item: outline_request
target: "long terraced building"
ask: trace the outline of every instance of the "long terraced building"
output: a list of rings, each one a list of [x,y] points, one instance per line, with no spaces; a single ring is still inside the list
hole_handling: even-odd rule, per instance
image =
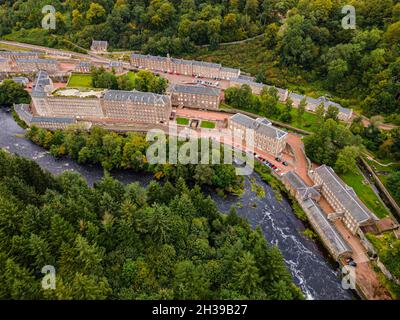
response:
[[[190,76],[196,76],[214,79],[221,79],[228,80],[239,77],[240,73],[240,69],[226,68],[222,67],[221,64],[199,61],[176,59],[168,56],[166,57],[137,54],[132,54],[130,60],[132,66],[149,70],[161,72],[185,75]]]

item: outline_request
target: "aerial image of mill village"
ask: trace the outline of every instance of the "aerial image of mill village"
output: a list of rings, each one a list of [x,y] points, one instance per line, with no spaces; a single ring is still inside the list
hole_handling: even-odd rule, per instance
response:
[[[180,318],[193,310],[165,309],[158,301],[219,301],[218,314],[233,312],[225,301],[285,300],[400,300],[400,0],[9,0],[0,2],[0,300],[102,300],[157,301],[153,314],[174,314]],[[244,316],[246,309],[235,310]]]

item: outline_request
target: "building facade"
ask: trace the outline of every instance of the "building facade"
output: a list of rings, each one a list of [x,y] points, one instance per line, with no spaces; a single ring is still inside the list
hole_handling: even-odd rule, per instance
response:
[[[221,90],[217,88],[213,88],[199,85],[191,85],[171,84],[168,89],[167,92],[171,94],[172,105],[180,107],[184,107],[200,109],[213,110],[218,110],[221,98]]]
[[[103,114],[100,101],[98,98],[71,97],[59,96],[47,95],[43,97],[35,97],[33,94],[32,101],[36,110],[38,114],[47,117],[68,117],[91,118],[102,118]]]
[[[318,202],[320,199],[321,195],[314,186],[307,186],[305,182],[294,171],[290,171],[282,176],[282,181],[287,189],[288,189],[291,195],[295,197],[305,213],[314,230],[317,232],[323,243],[333,257],[337,260],[343,257],[351,256],[352,250],[337,230],[335,226],[329,221],[326,214],[319,205]]]
[[[248,85],[252,91],[253,94],[260,95],[264,88],[275,88],[277,91],[279,98],[280,102],[285,102],[287,99],[289,94],[288,90],[283,89],[266,85],[261,83],[256,82],[250,78],[241,76],[240,77],[233,79],[230,80],[230,86],[235,87],[240,87],[243,85]]]
[[[362,226],[374,225],[379,220],[360,200],[352,188],[347,185],[339,178],[331,167],[323,165],[310,172],[310,176],[325,198],[335,211],[333,215],[336,218],[340,218],[352,234],[357,234]]]
[[[249,145],[254,144],[254,147],[275,156],[280,156],[287,144],[287,132],[281,130],[273,126],[271,122],[264,118],[259,118],[255,120],[245,115],[238,113],[231,117],[228,122],[228,127],[233,133],[235,137],[241,139],[243,145]],[[254,139],[253,143],[248,139]]]
[[[91,72],[92,64],[90,62],[86,61],[81,61],[76,65],[74,70],[75,72],[84,73],[89,73]]]
[[[124,72],[123,63],[119,61],[112,61],[107,65],[107,69],[111,71],[113,71],[118,74]]]
[[[102,106],[104,117],[109,118],[127,120],[142,123],[150,123],[152,124],[167,123],[169,119],[172,110],[170,97],[166,95],[161,95],[147,92],[131,91],[107,90],[101,99]]]
[[[35,126],[54,130],[61,129],[65,129],[69,126],[77,123],[77,119],[73,118],[47,117],[33,116],[30,109],[30,105],[24,104],[20,104],[18,105],[14,105],[14,108],[20,119],[24,121],[28,126],[35,125]]]
[[[298,174],[291,170],[282,176],[282,181],[285,186],[292,196],[293,196],[299,201],[303,201],[307,199],[311,199],[319,201],[321,197],[321,195],[314,186],[311,187],[306,185],[306,183],[301,178]]]
[[[0,58],[0,72],[5,72],[7,73],[11,71],[11,60],[10,60],[6,58]]]
[[[241,73],[239,69],[230,68],[226,67],[221,67],[220,72],[220,76],[219,76],[221,79],[228,80],[239,78],[239,77]]]
[[[231,68],[223,68],[220,64],[207,62],[187,60],[171,58],[170,56],[165,57],[137,54],[131,54],[131,65],[137,68],[141,68],[159,72],[162,72],[175,74],[201,77],[215,79],[223,79],[228,80],[232,78],[240,76],[240,70]]]
[[[98,52],[107,52],[108,47],[108,43],[107,41],[103,41],[93,40],[92,43],[91,47],[91,51]]]
[[[16,59],[15,62],[15,70],[16,72],[25,73],[33,73],[37,72],[41,70],[45,71],[48,73],[55,73],[59,71],[59,65],[57,61],[56,60],[44,59]]]
[[[151,93],[135,91],[106,90],[101,96],[67,96],[52,94],[53,88],[52,82],[48,74],[43,71],[39,73],[31,94],[32,100],[31,108],[35,116],[50,118],[50,117],[61,118],[74,118],[80,121],[86,120],[102,121],[111,120],[122,123],[126,121],[141,124],[167,124],[171,113],[171,101],[169,96]]]
[[[39,53],[37,52],[33,52],[15,51],[0,51],[0,58],[2,58],[14,61],[18,59],[38,59],[39,57]]]
[[[342,107],[340,104],[331,101],[325,97],[320,97],[317,99],[294,93],[290,92],[289,96],[293,102],[293,105],[296,109],[304,98],[306,102],[306,110],[311,112],[315,112],[319,105],[323,105],[326,112],[331,105],[337,108],[339,112],[338,117],[341,120],[346,122],[350,121],[353,114],[352,109]]]

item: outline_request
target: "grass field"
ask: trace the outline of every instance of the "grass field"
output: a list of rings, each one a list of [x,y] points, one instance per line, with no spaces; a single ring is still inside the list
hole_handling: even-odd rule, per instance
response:
[[[365,179],[361,172],[355,173],[349,173],[340,175],[344,182],[354,189],[354,190],[363,203],[373,212],[375,213],[377,217],[382,218],[386,217],[389,213],[385,206],[382,203],[378,197],[375,193],[370,185],[362,183]]]
[[[40,28],[34,28],[32,29],[22,29],[3,36],[2,39],[10,41],[13,41],[25,43],[42,46],[76,52],[82,53],[86,53],[86,50],[84,50],[62,36],[53,34],[47,30]]]
[[[297,116],[297,109],[293,108],[291,112],[292,120],[289,124],[290,125],[294,127],[308,131],[315,132],[318,128],[319,127],[318,120],[317,116],[313,113],[307,111],[303,114],[302,119],[301,121],[298,121]],[[283,104],[279,103],[278,108],[282,111],[285,107]],[[279,118],[276,118],[272,117],[271,119],[279,121]]]
[[[67,87],[80,88],[91,88],[92,86],[92,76],[89,74],[72,74],[68,82],[68,83]]]
[[[185,118],[176,118],[176,121],[178,125],[189,125],[189,119]]]
[[[215,122],[206,121],[202,121],[200,127],[203,128],[210,129],[214,129],[216,125]]]

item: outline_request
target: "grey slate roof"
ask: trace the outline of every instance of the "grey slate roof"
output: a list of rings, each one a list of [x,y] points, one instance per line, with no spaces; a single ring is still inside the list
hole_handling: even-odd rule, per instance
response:
[[[253,81],[253,82],[255,81],[255,77],[243,75],[242,74],[237,78],[240,79],[249,81]]]
[[[212,68],[216,68],[220,69],[222,68],[221,64],[209,62],[190,60],[178,59],[174,58],[158,56],[148,55],[139,54],[135,53],[131,53],[131,58],[139,58],[152,60],[163,61],[167,61],[169,60],[174,63],[179,64],[186,64],[191,65],[202,66]]]
[[[29,83],[29,79],[25,77],[13,77],[12,80],[17,83],[19,83],[25,85]]]
[[[39,123],[43,122],[52,123],[62,123],[71,124],[76,122],[77,121],[73,118],[52,117],[34,117],[31,119],[31,123]]]
[[[218,96],[221,94],[221,90],[218,88],[214,88],[205,86],[197,85],[189,85],[177,84],[173,84],[169,86],[168,90],[169,92],[184,93],[195,94],[211,96]]]
[[[254,78],[248,77],[244,76],[246,77],[238,76],[240,77],[230,80],[235,82],[249,85],[251,87],[257,87],[261,88],[261,89],[265,87],[268,88],[273,88],[277,89],[280,94],[285,95],[288,91],[287,89],[283,89],[278,87],[272,86],[257,82],[254,81]]]
[[[176,64],[181,64],[192,65],[193,63],[193,61],[191,60],[187,60],[181,59],[171,58],[171,61]]]
[[[317,198],[321,195],[320,194],[314,187],[310,187],[307,185],[305,183],[298,174],[293,171],[290,171],[285,174],[282,178],[290,184],[297,192],[301,199],[316,198]]]
[[[123,65],[123,63],[119,61],[111,61],[109,64],[110,67],[118,67]]]
[[[326,111],[329,106],[334,106],[338,108],[340,113],[346,114],[349,115],[352,113],[352,110],[347,108],[342,107],[341,105],[332,101],[331,101],[325,97],[320,97],[317,99],[298,94],[292,92],[288,95],[291,99],[300,101],[306,98],[307,103],[317,105],[323,104],[325,108]]]
[[[170,97],[166,95],[162,95],[153,93],[136,91],[136,90],[131,91],[113,90],[106,90],[103,95],[103,99],[106,101],[123,101],[140,102],[148,104],[170,104]]]
[[[376,216],[365,206],[357,196],[353,189],[344,183],[337,175],[331,167],[323,165],[314,170],[321,178],[326,185],[328,189],[332,191],[335,196],[342,206],[346,208],[358,223],[362,223],[367,221],[371,219],[378,220]]]
[[[245,127],[250,129],[254,129],[254,124],[255,120],[247,116],[240,113],[237,113],[231,117],[231,121],[233,121],[244,126]]]
[[[246,78],[239,77],[231,80],[238,83],[246,84],[250,86],[258,87],[263,88],[265,86],[264,84],[253,81]]]
[[[31,96],[41,97],[46,95],[45,90],[45,88],[46,86],[51,84],[51,80],[47,72],[43,71],[39,71],[38,75],[37,73],[37,78],[33,86],[32,92]]]
[[[87,61],[81,61],[77,64],[77,68],[78,66],[81,67],[90,67],[91,65],[91,63]]]
[[[198,61],[193,61],[192,64],[194,65],[207,67],[212,68],[221,68],[221,64],[214,63],[210,62]]]
[[[293,171],[288,171],[282,178],[289,182],[291,186],[296,189],[306,188],[307,186],[303,180]]]
[[[327,218],[325,214],[319,206],[313,199],[308,199],[302,202],[309,212],[308,217],[312,224],[317,226],[317,231],[322,232],[325,238],[331,245],[333,247],[334,253],[337,256],[348,253],[351,253],[351,249],[336,229]]]
[[[43,63],[52,64],[56,64],[57,62],[56,60],[44,59],[16,59],[16,62],[23,63]]]
[[[245,115],[238,113],[231,117],[231,121],[233,121],[242,125],[249,129],[253,129],[257,133],[276,139],[280,139],[286,136],[287,132],[281,130],[273,126],[269,120],[261,118],[255,120]]]
[[[0,56],[17,56],[21,57],[32,56],[39,56],[39,53],[37,52],[32,52],[8,51],[0,51]]]
[[[104,41],[94,40],[92,42],[92,47],[100,47],[107,48],[108,44],[108,41]]]
[[[240,70],[238,69],[226,67],[221,67],[221,71],[235,73],[239,75],[240,74]]]
[[[15,103],[14,108],[16,112],[21,118],[27,120],[25,121],[31,122],[31,120],[33,116],[29,109],[30,105],[28,104],[16,104]]]

